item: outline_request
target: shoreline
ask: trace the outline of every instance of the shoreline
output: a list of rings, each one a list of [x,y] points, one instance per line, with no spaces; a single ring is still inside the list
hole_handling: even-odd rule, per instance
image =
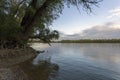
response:
[[[20,69],[19,65],[17,64],[19,64],[33,58],[37,56],[38,53],[33,48],[29,47],[25,49],[1,49],[0,52],[0,80],[28,80],[27,76],[26,75],[22,69]]]

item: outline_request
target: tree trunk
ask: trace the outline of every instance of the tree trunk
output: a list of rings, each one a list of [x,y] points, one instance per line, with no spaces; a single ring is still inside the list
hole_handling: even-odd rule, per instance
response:
[[[25,41],[28,40],[29,36],[30,36],[30,32],[34,29],[32,28],[34,27],[36,23],[39,23],[37,22],[41,20],[39,19],[43,16],[47,9],[48,4],[48,0],[46,0],[40,8],[36,10],[36,12],[29,23],[26,24],[26,26],[24,26],[24,29],[21,36],[21,39]]]

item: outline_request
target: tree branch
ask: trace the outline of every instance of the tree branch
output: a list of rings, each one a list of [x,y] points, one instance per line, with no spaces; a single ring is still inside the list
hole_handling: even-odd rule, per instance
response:
[[[24,0],[20,2],[17,7],[14,13],[13,14],[14,17],[17,13],[21,4],[23,4],[23,2],[27,1],[25,0]]]

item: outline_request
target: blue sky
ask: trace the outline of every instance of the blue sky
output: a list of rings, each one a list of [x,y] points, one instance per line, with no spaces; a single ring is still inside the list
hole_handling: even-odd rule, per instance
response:
[[[80,33],[87,29],[89,29],[95,26],[107,24],[107,23],[112,22],[114,23],[114,26],[112,27],[115,27],[115,22],[118,28],[120,28],[120,24],[118,23],[120,20],[120,0],[103,0],[100,4],[99,2],[99,7],[97,7],[93,6],[93,13],[88,14],[84,11],[81,8],[80,14],[76,7],[67,8],[67,7],[63,10],[63,14],[55,21],[54,22],[52,26],[50,27],[53,29],[55,29],[66,34],[71,34]]]

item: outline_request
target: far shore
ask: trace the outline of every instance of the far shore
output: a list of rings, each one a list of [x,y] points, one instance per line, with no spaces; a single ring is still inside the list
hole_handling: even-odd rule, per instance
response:
[[[120,43],[120,39],[82,39],[78,40],[61,40],[53,41],[50,43]],[[29,43],[44,43],[42,41],[38,40],[33,40],[29,41]]]

